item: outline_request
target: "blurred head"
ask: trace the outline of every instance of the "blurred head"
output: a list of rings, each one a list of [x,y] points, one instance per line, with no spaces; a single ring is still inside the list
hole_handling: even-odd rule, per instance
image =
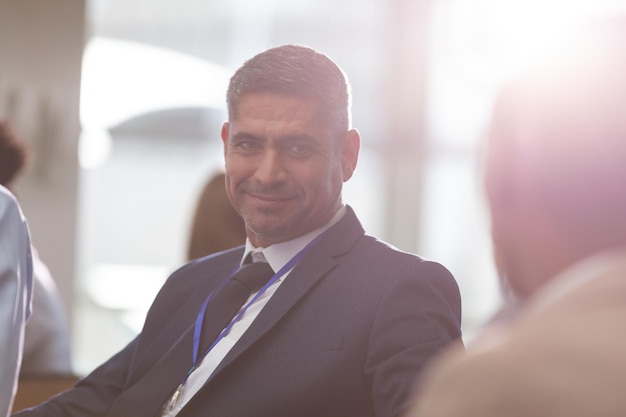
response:
[[[488,144],[485,178],[492,223],[492,234],[497,265],[516,295],[523,298],[532,294],[552,277],[575,262],[594,253],[626,245],[626,93],[626,26],[621,23],[605,22],[583,27],[582,34],[574,38],[571,49],[564,49],[503,89],[495,104]]]
[[[25,168],[27,164],[29,154],[27,145],[16,133],[7,120],[0,120],[0,184],[14,191],[12,188],[14,182]]]
[[[233,209],[225,190],[225,175],[220,172],[211,177],[203,189],[197,204],[193,219],[187,253],[187,260],[195,259],[241,245],[245,242],[246,235],[243,220]]]
[[[329,221],[342,204],[341,193],[343,183],[351,177],[357,163],[360,139],[358,133],[350,127],[350,99],[348,83],[341,69],[325,55],[306,47],[287,45],[268,50],[247,61],[231,78],[227,96],[229,121],[223,125],[221,136],[224,143],[227,193],[232,204],[245,221],[247,235],[255,246],[265,246],[295,238],[322,226]]]

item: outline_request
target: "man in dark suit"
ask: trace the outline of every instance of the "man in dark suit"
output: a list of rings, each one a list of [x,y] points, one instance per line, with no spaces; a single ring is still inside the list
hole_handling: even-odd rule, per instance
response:
[[[365,233],[352,209],[342,203],[341,189],[356,167],[360,143],[359,133],[350,127],[349,88],[342,71],[329,58],[309,48],[289,45],[268,50],[247,61],[232,77],[227,94],[229,118],[221,130],[226,164],[226,187],[231,203],[245,220],[247,240],[244,246],[196,260],[180,268],[169,278],[152,305],[141,334],[124,349],[66,392],[19,416],[126,416],[315,417],[395,417],[402,412],[407,395],[425,363],[434,353],[460,337],[460,299],[457,284],[444,266],[400,251]],[[213,297],[250,254],[253,261],[268,262],[273,275],[269,282],[253,294],[203,357],[202,338],[206,325],[220,313],[204,314],[204,304],[210,311]]]

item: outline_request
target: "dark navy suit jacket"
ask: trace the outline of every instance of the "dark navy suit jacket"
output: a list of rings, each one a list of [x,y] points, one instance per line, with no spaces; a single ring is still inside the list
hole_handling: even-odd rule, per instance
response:
[[[182,417],[395,417],[401,414],[423,366],[434,353],[460,336],[460,298],[457,284],[449,272],[441,265],[401,251],[365,233],[350,207],[345,217],[332,227],[287,277],[247,331],[229,353],[204,386],[178,414]],[[121,351],[67,391],[40,406],[17,414],[23,417],[153,417],[158,413],[192,363],[192,326],[201,305],[209,292],[232,272],[241,260],[243,248],[239,247],[189,263],[172,274],[154,301],[140,335]]]

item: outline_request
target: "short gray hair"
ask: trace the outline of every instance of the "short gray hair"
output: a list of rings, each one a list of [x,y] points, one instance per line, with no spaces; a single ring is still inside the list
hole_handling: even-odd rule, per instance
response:
[[[311,48],[297,45],[284,45],[270,49],[258,54],[245,62],[231,77],[227,93],[227,103],[230,121],[236,119],[238,106],[240,98],[249,93],[269,93],[284,94],[314,100],[320,105],[322,122],[328,123],[329,128],[334,132],[346,132],[351,126],[350,101],[350,88],[347,78],[341,68],[327,56]]]

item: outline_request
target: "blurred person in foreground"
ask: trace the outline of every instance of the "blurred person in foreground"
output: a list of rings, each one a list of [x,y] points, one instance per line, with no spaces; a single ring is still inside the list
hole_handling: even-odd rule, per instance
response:
[[[33,288],[32,313],[25,330],[21,376],[32,375],[58,375],[72,374],[69,322],[59,292],[48,268],[39,257],[35,247],[31,246],[33,269]],[[27,144],[17,133],[7,120],[0,120],[0,183],[15,194],[14,185],[27,166],[30,154]]]
[[[495,104],[486,157],[485,176],[496,264],[519,304],[512,314],[486,329],[478,339],[468,344],[466,353],[451,348],[434,361],[416,395],[409,417],[626,417],[626,334],[624,327],[626,320],[626,20],[608,19],[587,24],[572,39],[569,49],[564,47],[503,89]]]
[[[21,363],[24,332],[24,328],[31,311],[32,275],[32,264],[30,248],[30,240],[26,221],[13,195],[5,188],[0,185],[0,416],[7,416],[11,409],[17,386],[17,381]]]
[[[247,236],[245,245],[192,261],[172,274],[156,297],[139,337],[72,388],[43,404],[17,415],[33,417],[105,416],[126,417],[181,416],[262,417],[397,417],[403,412],[412,383],[433,354],[460,337],[460,295],[454,278],[442,265],[399,250],[366,234],[352,209],[342,202],[342,187],[356,169],[360,143],[359,133],[350,126],[349,87],[342,70],[328,57],[307,47],[287,45],[266,50],[247,61],[230,79],[227,95],[229,118],[220,131],[225,155],[226,189],[231,203],[244,220]],[[217,320],[230,304],[219,310],[214,307],[229,287],[249,279],[241,273],[264,270],[265,282],[252,285],[238,313],[218,325]],[[207,333],[211,334],[204,349],[203,342]]]

